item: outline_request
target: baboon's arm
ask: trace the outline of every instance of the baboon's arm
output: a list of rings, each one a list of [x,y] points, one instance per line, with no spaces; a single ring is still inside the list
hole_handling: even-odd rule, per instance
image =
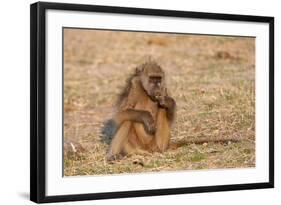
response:
[[[154,134],[155,132],[155,124],[153,118],[149,112],[144,110],[129,109],[118,112],[113,118],[107,122],[107,126],[110,127],[111,133],[110,135],[112,136],[116,135],[115,134],[122,125],[123,123],[128,121],[139,124],[144,127],[145,131],[150,134]]]
[[[141,122],[142,122],[141,116],[142,112],[141,110],[130,109],[126,109],[128,110],[121,111],[116,114],[114,118],[114,121],[119,125],[123,123],[124,121]]]
[[[170,96],[166,96],[165,99],[166,103],[167,115],[168,120],[170,123],[171,125],[171,121],[172,123],[175,117],[176,107],[176,105],[175,100],[171,97]]]
[[[167,112],[166,111],[167,118],[170,124],[173,122],[175,116],[176,106],[175,100],[171,97],[167,95],[165,96],[158,96],[157,99],[160,106],[160,107],[165,108]]]
[[[158,151],[162,151],[161,152],[165,151],[168,147],[170,139],[170,124],[167,115],[167,110],[164,108],[159,108],[159,110],[157,116],[156,127],[157,127],[155,135],[155,140]]]

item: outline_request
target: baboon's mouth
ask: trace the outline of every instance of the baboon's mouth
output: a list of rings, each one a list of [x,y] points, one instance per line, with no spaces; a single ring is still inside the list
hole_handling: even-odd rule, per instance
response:
[[[150,92],[145,89],[144,90],[145,92],[150,99],[155,102],[159,99],[157,98],[161,96],[161,95],[159,91],[154,91]]]
[[[151,100],[155,102],[157,101],[157,97],[154,95],[148,95]]]
[[[153,99],[158,100],[159,100],[160,97],[161,99],[161,93],[157,92],[155,92],[153,96]]]
[[[150,99],[153,101],[157,101],[157,100],[156,96],[152,95],[149,95]]]

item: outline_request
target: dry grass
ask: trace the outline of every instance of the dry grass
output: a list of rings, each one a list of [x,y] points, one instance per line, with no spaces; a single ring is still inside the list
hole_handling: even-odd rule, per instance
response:
[[[65,176],[78,175],[88,175],[173,170],[225,168],[244,167],[255,167],[255,38],[250,38],[192,35],[181,35],[100,31],[90,30],[66,29],[64,35],[64,139],[80,142],[87,151],[79,155],[73,156],[65,156],[64,167]],[[168,80],[167,84],[177,103],[177,115],[172,132],[172,139],[176,141],[182,139],[198,139],[202,137],[234,136],[238,135],[242,138],[241,142],[221,144],[222,143],[190,144],[175,150],[168,151],[164,153],[153,153],[147,156],[139,155],[131,156],[111,164],[106,162],[105,155],[108,145],[101,140],[100,132],[103,121],[110,118],[114,112],[113,105],[128,75],[133,72],[135,67],[148,56],[152,56],[165,70]]]

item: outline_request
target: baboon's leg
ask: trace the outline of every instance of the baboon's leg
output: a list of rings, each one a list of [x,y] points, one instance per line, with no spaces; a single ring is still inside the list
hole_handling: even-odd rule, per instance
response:
[[[145,145],[146,144],[148,144],[153,140],[154,136],[150,134],[147,133],[144,128],[143,124],[139,123],[133,123],[133,125],[134,127],[139,140],[140,140],[141,143]]]
[[[132,146],[129,142],[126,142],[124,146],[124,152],[129,155],[137,154],[144,155],[151,155],[151,153],[138,147],[136,147]]]
[[[170,127],[167,116],[166,109],[162,108],[161,107],[158,111],[157,115],[156,126],[155,142],[158,150],[162,152],[166,150],[168,147],[170,139]]]
[[[128,121],[127,121],[123,123],[118,130],[115,135],[111,142],[110,147],[107,154],[107,159],[110,160],[114,159],[114,157],[121,153],[125,142],[127,141],[128,137],[131,127],[132,123]]]

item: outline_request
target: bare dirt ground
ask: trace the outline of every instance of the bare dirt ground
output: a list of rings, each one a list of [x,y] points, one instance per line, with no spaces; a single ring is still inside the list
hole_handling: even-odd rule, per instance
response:
[[[255,38],[194,35],[162,34],[133,32],[117,32],[92,30],[64,29],[64,140],[78,142],[84,147],[84,151],[76,155],[64,155],[64,172],[65,176],[109,174],[158,171],[250,167],[255,167]],[[114,105],[118,95],[125,83],[126,79],[134,70],[136,66],[143,62],[149,55],[158,62],[166,72],[168,87],[177,104],[177,116],[171,134],[172,140],[191,139],[199,139],[203,137],[214,138],[221,136],[239,136],[241,141],[234,143],[217,143],[189,144],[175,150],[170,150],[164,153],[153,153],[147,156],[139,155],[127,157],[112,164],[106,162],[105,156],[108,145],[102,140],[101,129],[104,121],[110,118],[114,112]]]

